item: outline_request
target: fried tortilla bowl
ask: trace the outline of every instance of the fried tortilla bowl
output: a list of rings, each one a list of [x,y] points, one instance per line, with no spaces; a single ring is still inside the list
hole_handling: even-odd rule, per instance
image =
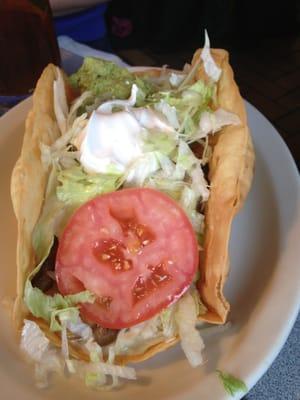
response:
[[[227,51],[215,49],[210,51],[216,63],[223,71],[217,86],[218,106],[239,116],[241,124],[227,126],[214,136],[214,143],[209,168],[210,195],[205,210],[205,230],[204,249],[201,253],[201,277],[197,285],[203,302],[207,308],[206,313],[198,318],[207,322],[219,324],[225,324],[230,307],[223,294],[223,289],[229,269],[229,258],[228,249],[232,220],[242,206],[249,190],[253,176],[254,152],[248,125],[245,107],[234,79]],[[31,319],[38,323],[52,343],[60,347],[61,343],[60,336],[50,330],[45,322],[30,315],[23,301],[25,280],[35,267],[35,256],[31,241],[33,229],[38,220],[43,204],[49,171],[42,165],[40,150],[40,142],[49,145],[55,141],[60,134],[55,115],[53,97],[53,84],[57,74],[56,66],[48,65],[40,78],[33,96],[33,107],[26,120],[26,127],[21,154],[13,171],[11,183],[11,195],[18,224],[17,263],[17,295],[14,306],[13,317],[18,332],[20,332],[24,318]],[[120,364],[143,361],[174,345],[180,338],[176,337],[156,344],[146,350],[143,354],[120,356],[116,357],[116,362]],[[70,354],[77,359],[90,360],[87,354],[70,344]],[[208,79],[201,63],[197,75],[197,79]],[[201,48],[195,52],[192,64],[196,63],[201,53]],[[147,73],[157,74],[157,70],[147,69]]]

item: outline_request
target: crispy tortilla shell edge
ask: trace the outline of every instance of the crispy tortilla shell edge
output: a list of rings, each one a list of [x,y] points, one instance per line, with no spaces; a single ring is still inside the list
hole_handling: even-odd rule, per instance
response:
[[[215,61],[222,68],[222,74],[217,87],[218,107],[237,114],[241,122],[239,125],[231,125],[224,128],[217,134],[209,166],[210,194],[205,211],[205,219],[204,250],[200,267],[200,278],[198,285],[202,300],[207,307],[207,312],[200,318],[208,322],[219,324],[225,323],[229,312],[230,306],[223,293],[224,286],[229,270],[229,244],[232,221],[234,217],[243,205],[249,191],[252,182],[255,156],[250,132],[247,121],[247,116],[244,101],[241,96],[230,65],[227,51],[219,49],[213,49],[212,54]],[[198,78],[206,79],[203,67],[198,70]],[[193,63],[200,57],[200,49],[194,55]]]
[[[48,172],[44,167],[41,160],[40,143],[52,144],[58,136],[59,132],[54,113],[53,98],[53,84],[56,74],[56,66],[49,64],[43,72],[37,84],[33,97],[33,106],[26,119],[25,128],[21,153],[12,172],[11,183],[11,196],[13,207],[17,222],[17,228],[18,232],[16,257],[17,271],[17,277],[16,298],[13,310],[13,320],[18,330],[21,326],[24,318],[27,312],[23,303],[24,286],[26,279],[29,274],[35,267],[35,257],[32,245],[32,232],[41,212],[48,176]]]

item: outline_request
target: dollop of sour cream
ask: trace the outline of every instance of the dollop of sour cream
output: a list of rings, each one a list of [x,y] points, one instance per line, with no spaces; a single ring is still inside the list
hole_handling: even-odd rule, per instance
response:
[[[115,105],[119,107],[122,106],[123,110],[113,112],[114,101],[111,101],[107,104],[103,103],[97,110],[93,112],[84,131],[81,136],[80,153],[80,161],[84,168],[87,172],[108,173],[112,171],[116,171],[123,173],[129,165],[135,161],[144,154],[144,140],[147,130],[156,130],[166,132],[173,132],[174,130],[163,115],[155,110],[147,107],[132,107],[136,102],[137,89],[133,84],[131,96],[128,100],[115,100]]]
[[[80,150],[80,161],[84,168],[89,172],[93,172],[106,173],[110,170],[114,169],[121,173],[124,172],[126,167],[134,160],[142,155],[141,126],[135,117],[127,111],[121,111],[110,114],[106,114],[95,111],[91,116],[85,131],[85,136],[82,142]]]

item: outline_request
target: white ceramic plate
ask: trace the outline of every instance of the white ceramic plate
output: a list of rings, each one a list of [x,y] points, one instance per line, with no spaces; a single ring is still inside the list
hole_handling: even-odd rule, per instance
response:
[[[185,399],[224,400],[230,398],[225,392],[215,372],[216,368],[232,373],[245,381],[249,389],[253,386],[271,364],[286,340],[296,317],[300,301],[300,270],[299,266],[300,254],[300,189],[297,169],[287,148],[271,124],[252,106],[247,104],[248,115],[256,150],[256,171],[252,189],[245,206],[234,222],[230,247],[231,253],[231,271],[226,287],[226,293],[232,307],[230,317],[232,328],[204,338],[206,345],[205,357],[207,361],[202,368],[192,369],[184,357],[179,346],[169,350],[138,366],[139,381],[128,384],[117,392],[94,393],[75,381],[61,380],[45,391],[35,390],[32,370],[20,360],[5,305],[0,307],[0,374],[1,398],[29,400],[43,399],[60,400],[67,396],[73,400],[112,399]],[[0,118],[0,139],[1,209],[0,250],[1,257],[0,280],[0,298],[11,299],[15,289],[15,254],[16,226],[10,201],[9,189],[11,172],[20,150],[25,117],[30,105],[30,98]]]

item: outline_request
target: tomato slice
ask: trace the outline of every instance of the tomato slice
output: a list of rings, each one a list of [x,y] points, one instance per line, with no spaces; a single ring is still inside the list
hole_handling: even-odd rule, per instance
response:
[[[138,188],[136,189],[126,189],[96,197],[79,208],[71,218],[60,239],[56,260],[56,278],[59,290],[63,295],[75,293],[86,289],[96,294],[96,301],[92,304],[82,304],[80,313],[84,319],[98,324],[106,328],[119,329],[131,326],[150,318],[180,297],[190,286],[198,266],[198,246],[192,226],[184,212],[172,199],[158,191],[152,189]]]

